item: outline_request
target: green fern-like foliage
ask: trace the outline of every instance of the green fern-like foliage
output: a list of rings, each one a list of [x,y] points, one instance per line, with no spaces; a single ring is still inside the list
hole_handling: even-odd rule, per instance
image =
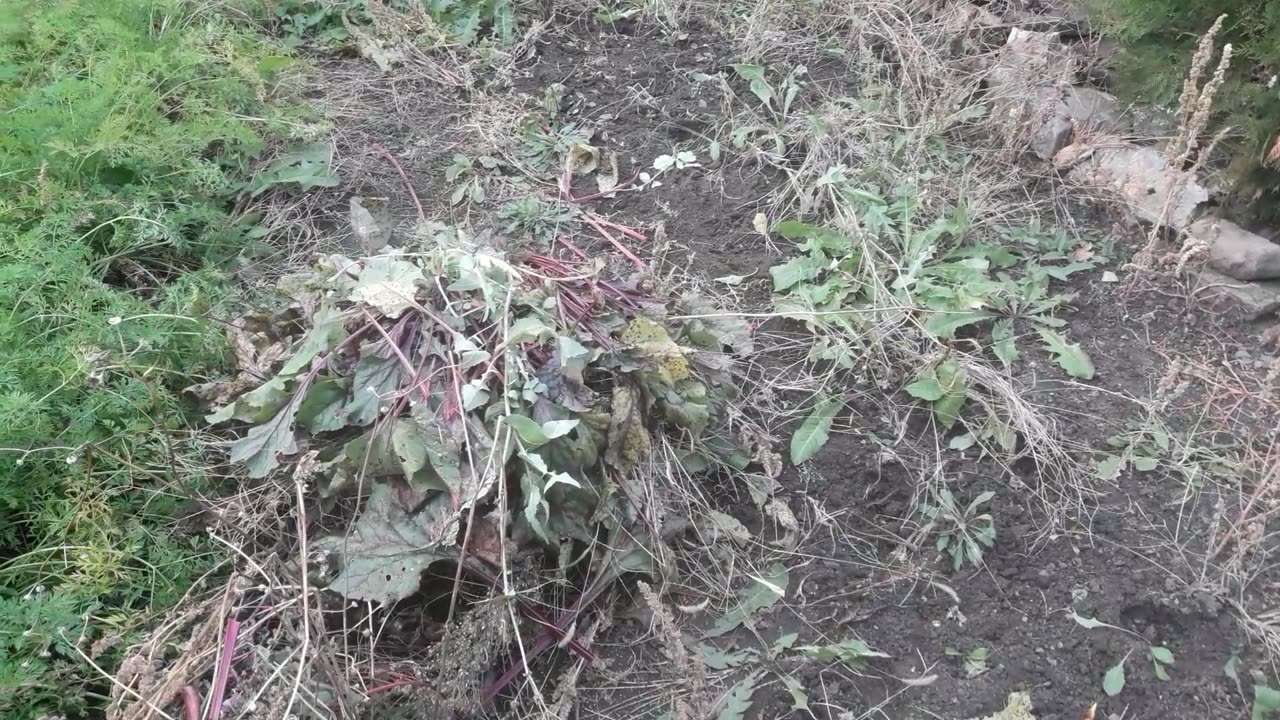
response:
[[[1216,101],[1219,126],[1230,125],[1233,129],[1228,149],[1233,157],[1227,172],[1236,189],[1232,203],[1238,211],[1265,221],[1280,221],[1280,173],[1262,162],[1280,130],[1280,84],[1269,87],[1272,76],[1280,72],[1280,3],[1254,0],[1223,0],[1215,3],[1198,0],[1092,0],[1091,9],[1095,22],[1121,42],[1122,52],[1118,63],[1120,92],[1130,98],[1169,107],[1176,103],[1199,37],[1210,28],[1220,14],[1228,15],[1216,43],[1233,43],[1232,70]]]
[[[205,7],[176,0],[8,0],[0,17],[0,304],[0,682],[0,718],[97,717],[109,686],[79,657],[97,640],[112,636],[126,643],[148,612],[172,605],[211,564],[205,541],[173,533],[187,493],[208,492],[213,486],[201,448],[188,440],[192,409],[181,399],[180,388],[218,371],[227,359],[220,329],[207,319],[232,298],[220,267],[243,246],[245,232],[227,211],[270,127],[263,48]],[[109,668],[115,659],[109,652],[96,661]]]

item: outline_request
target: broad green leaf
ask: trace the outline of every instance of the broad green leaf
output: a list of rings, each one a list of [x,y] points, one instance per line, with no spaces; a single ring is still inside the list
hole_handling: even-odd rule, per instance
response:
[[[286,377],[295,375],[302,371],[310,368],[313,360],[323,353],[331,352],[347,335],[344,320],[339,312],[332,308],[322,308],[315,317],[314,326],[287,362],[282,366],[279,374]]]
[[[947,359],[938,364],[935,369],[937,381],[944,391],[943,397],[933,403],[933,409],[936,420],[943,429],[950,429],[958,418],[959,412],[967,398],[967,380],[963,371],[955,360]]]
[[[292,396],[288,389],[289,379],[278,375],[270,380],[217,411],[204,417],[207,423],[215,424],[234,419],[250,423],[265,423],[277,414],[290,400]]]
[[[829,432],[836,414],[842,405],[841,400],[822,398],[817,404],[812,412],[792,437],[790,449],[791,463],[798,465],[810,459],[829,440]]]
[[[363,268],[348,294],[350,301],[371,305],[388,318],[398,318],[402,313],[415,305],[415,296],[419,285],[425,282],[421,268],[409,261],[388,255],[379,255],[367,259]]]
[[[827,267],[828,263],[821,259],[808,256],[798,256],[783,264],[771,267],[770,271],[773,281],[774,292],[782,292],[788,290],[800,283],[815,279]]]
[[[431,470],[444,484],[459,503],[469,505],[476,498],[459,496],[463,489],[462,451],[465,435],[462,418],[455,416],[447,420],[425,404],[420,404],[413,409],[412,418],[416,428],[413,439],[421,444]]]
[[[508,332],[508,341],[512,343],[522,342],[539,341],[548,337],[554,336],[554,331],[537,317],[530,316],[519,319],[512,324]]]
[[[343,377],[322,379],[312,384],[298,410],[296,422],[313,434],[339,430],[348,425],[347,397],[349,380]]]
[[[1135,470],[1141,472],[1148,472],[1157,468],[1159,463],[1157,459],[1149,456],[1135,455],[1131,461]]]
[[[1103,689],[1108,696],[1114,696],[1120,693],[1124,689],[1125,683],[1125,661],[1123,658],[1119,663],[1107,670],[1104,676],[1103,683]]]
[[[766,106],[771,107],[774,93],[772,88],[765,79],[765,66],[749,64],[736,64],[732,66],[738,75],[748,81],[751,90]]]
[[[956,329],[997,317],[994,313],[982,311],[966,311],[964,312],[955,312],[935,313],[930,315],[924,324],[924,330],[931,335],[940,338],[953,338]]]
[[[913,397],[929,402],[934,402],[943,398],[946,393],[936,377],[930,371],[930,374],[919,378],[914,382],[905,387],[905,391]]]
[[[793,633],[782,634],[775,641],[770,651],[770,656],[774,657],[787,650],[790,650],[798,639],[798,633]]]
[[[1169,681],[1170,677],[1163,664],[1159,662],[1153,662],[1153,670],[1157,679],[1163,682]]]
[[[756,689],[756,685],[763,671],[757,670],[746,676],[732,687],[724,700],[724,704],[716,720],[745,720],[752,705],[751,698]]]
[[[321,557],[330,553],[338,555],[341,569],[328,588],[349,599],[391,604],[418,590],[420,574],[433,562],[457,557],[456,545],[458,528],[457,515],[451,510],[449,497],[441,493],[416,515],[410,514],[413,509],[389,483],[374,483],[370,495],[358,519],[347,534],[320,538],[311,548]]]
[[[1164,664],[1175,664],[1175,659],[1174,655],[1168,648],[1161,646],[1152,646],[1150,649],[1152,657],[1158,662]]]
[[[248,471],[248,476],[255,479],[265,477],[279,465],[278,455],[283,454],[288,455],[298,451],[294,435],[294,421],[301,402],[299,398],[295,398],[265,423],[251,427],[244,436],[231,444],[229,452],[229,460],[234,463],[244,463]]]
[[[1006,364],[1010,364],[1016,361],[1021,353],[1017,350],[1012,319],[998,319],[994,324],[992,329],[993,351],[997,358]]]
[[[1254,699],[1251,716],[1251,720],[1265,720],[1269,716],[1280,713],[1280,691],[1258,683],[1254,687]]]
[[[739,592],[735,602],[726,614],[717,619],[713,626],[703,634],[702,639],[719,637],[737,628],[758,612],[773,605],[785,594],[789,580],[788,570],[780,564],[774,564],[765,578],[753,577],[753,583]]]
[[[541,428],[544,437],[548,440],[559,438],[567,434],[579,425],[580,420],[574,419],[567,420],[554,420],[542,423]]]
[[[1043,327],[1037,327],[1037,331],[1043,340],[1047,350],[1055,355],[1058,363],[1068,374],[1074,377],[1087,380],[1094,376],[1095,369],[1088,355],[1079,344],[1069,344],[1063,335],[1053,330]]]
[[[377,419],[381,406],[385,399],[398,390],[403,376],[403,368],[399,358],[387,351],[388,357],[383,357],[376,349],[377,345],[369,345],[364,348],[355,369],[352,384],[352,398],[348,406],[348,419],[352,425],[365,426]]]
[[[970,448],[976,443],[976,439],[972,433],[966,433],[952,438],[949,444],[949,448],[957,450],[964,450]]]
[[[531,419],[520,415],[510,415],[504,420],[527,446],[537,447],[547,443],[549,439],[543,431],[542,425]]]
[[[494,4],[492,26],[494,35],[502,46],[510,46],[514,41],[515,27],[514,4],[512,0],[499,0]]]

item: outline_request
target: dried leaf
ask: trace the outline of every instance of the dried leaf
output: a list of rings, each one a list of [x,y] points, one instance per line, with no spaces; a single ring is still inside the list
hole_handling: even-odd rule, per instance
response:
[[[370,211],[356,197],[352,197],[349,202],[349,215],[351,228],[364,254],[372,255],[387,245],[390,237],[390,228],[380,225]]]
[[[650,439],[643,425],[643,418],[640,410],[638,393],[631,386],[621,385],[615,388],[612,400],[605,458],[606,462],[622,470],[630,469],[650,447]]]
[[[713,543],[718,541],[722,538],[726,538],[741,547],[746,546],[750,541],[751,536],[749,530],[736,518],[721,511],[711,510],[704,515],[705,523],[701,523],[708,540]]]

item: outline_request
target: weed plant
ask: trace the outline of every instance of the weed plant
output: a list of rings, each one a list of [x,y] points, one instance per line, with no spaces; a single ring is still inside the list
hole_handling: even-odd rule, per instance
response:
[[[0,717],[95,716],[110,686],[83,658],[105,668],[150,611],[174,604],[213,563],[203,540],[174,532],[175,521],[214,482],[199,444],[190,441],[188,408],[179,389],[224,365],[222,330],[207,319],[233,298],[221,267],[245,245],[246,227],[233,221],[229,207],[274,124],[263,110],[287,58],[271,54],[249,34],[209,11],[172,0],[102,0],[91,3],[21,0],[7,3],[0,25],[0,102],[6,131],[0,136],[0,396],[0,688]]]

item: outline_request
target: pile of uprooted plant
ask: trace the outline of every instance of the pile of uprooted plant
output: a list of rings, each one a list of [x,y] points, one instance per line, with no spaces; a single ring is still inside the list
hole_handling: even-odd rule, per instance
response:
[[[369,697],[386,688],[423,687],[438,712],[473,709],[499,696],[545,652],[558,647],[590,661],[593,652],[580,640],[592,614],[628,574],[662,579],[676,572],[669,543],[696,526],[698,492],[681,485],[691,474],[745,468],[761,450],[737,408],[736,358],[751,352],[751,328],[696,297],[660,297],[638,279],[610,276],[601,265],[538,254],[511,257],[451,228],[420,229],[413,249],[391,248],[357,259],[334,255],[320,258],[310,270],[280,279],[276,307],[238,320],[230,330],[242,372],[236,377],[191,388],[218,408],[208,419],[235,429],[229,459],[274,492],[285,520],[244,541],[245,572],[189,619],[224,624],[194,630],[184,649],[188,662],[164,660],[163,640],[138,650],[157,668],[186,668],[186,677],[168,672],[168,697],[127,692],[118,699],[139,717],[178,694],[206,692],[212,707],[235,707],[281,718],[303,706],[354,703],[344,689],[358,682]],[[156,636],[186,632],[178,623]]]

